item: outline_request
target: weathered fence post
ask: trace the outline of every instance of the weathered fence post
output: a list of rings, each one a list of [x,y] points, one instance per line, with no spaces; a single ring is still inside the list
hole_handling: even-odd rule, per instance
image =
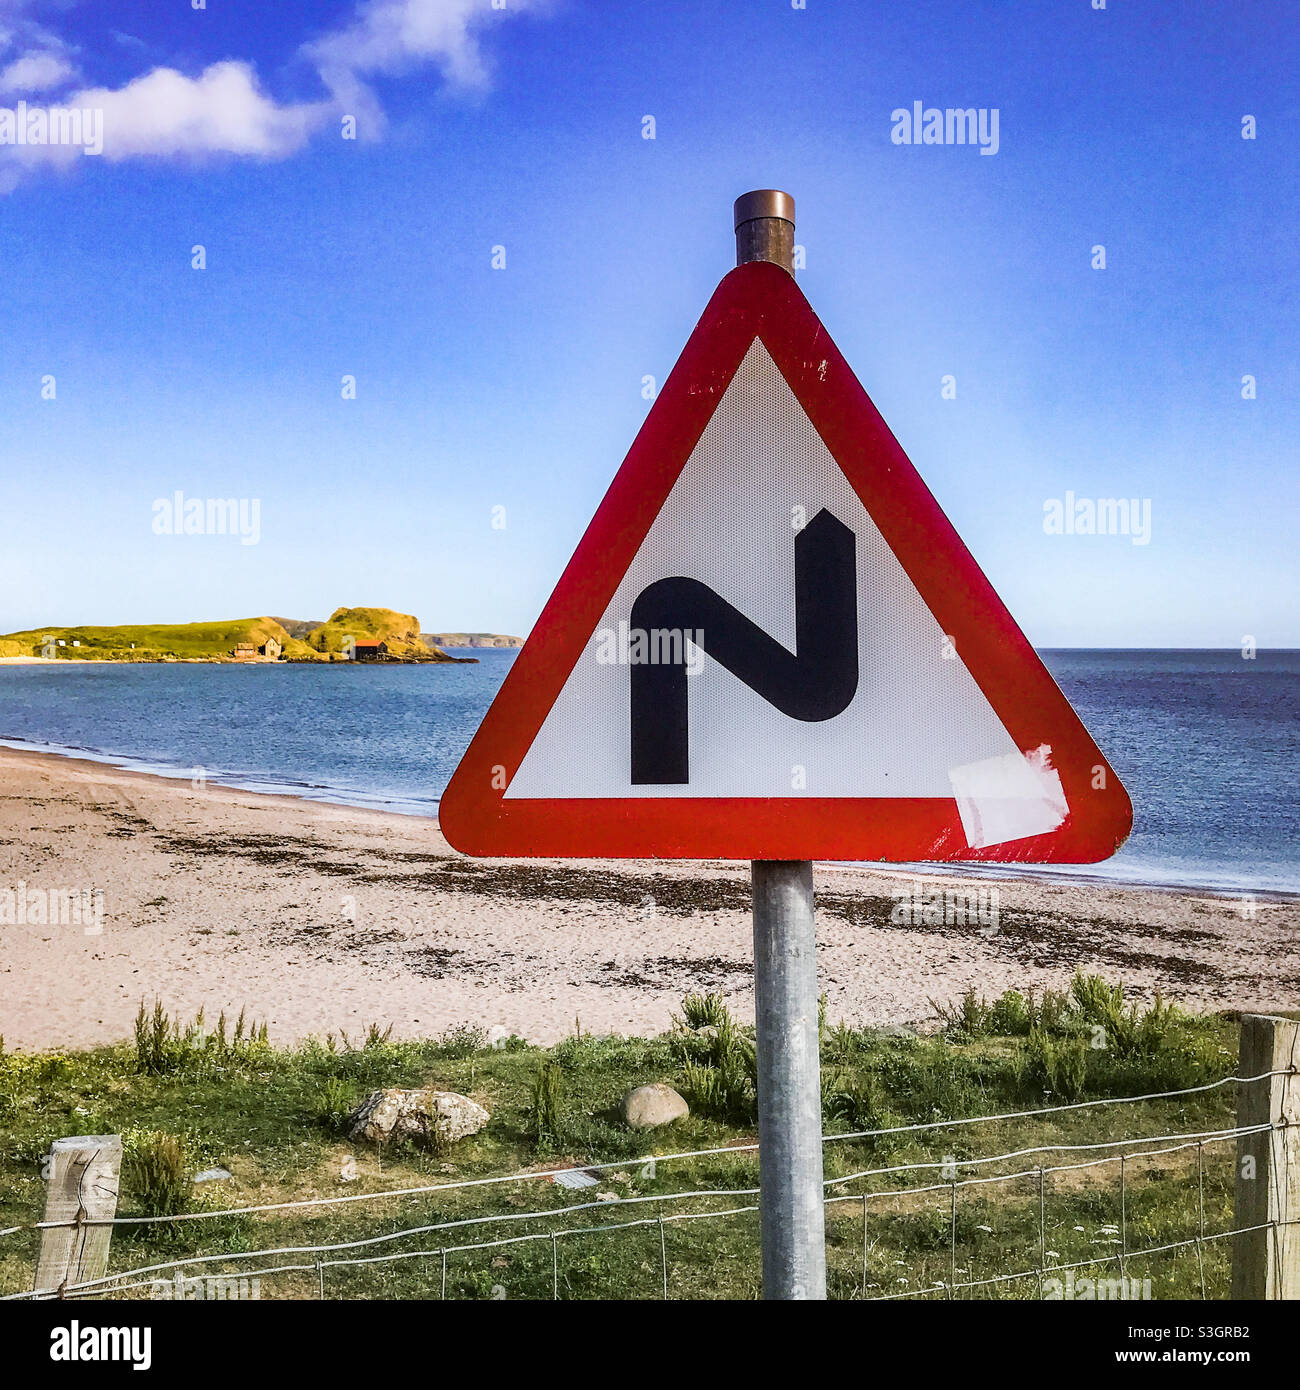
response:
[[[1300,1081],[1295,1071],[1300,1059],[1300,1022],[1276,1016],[1244,1015],[1241,1021],[1239,1076],[1262,1078],[1239,1085],[1238,1127],[1269,1124],[1272,1129],[1238,1137],[1233,1229],[1244,1232],[1233,1237],[1232,1296],[1234,1300],[1300,1299],[1300,1228],[1287,1223],[1300,1220]]]
[[[89,1225],[85,1222],[112,1220],[116,1211],[122,1155],[121,1135],[63,1137],[53,1142],[49,1156],[45,1221],[74,1223],[42,1229],[33,1290],[63,1297],[63,1285],[98,1278],[105,1273],[112,1229],[111,1225]]]

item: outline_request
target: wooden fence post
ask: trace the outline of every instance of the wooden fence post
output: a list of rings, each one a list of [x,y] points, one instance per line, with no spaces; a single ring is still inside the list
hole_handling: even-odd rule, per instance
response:
[[[112,1225],[87,1225],[82,1223],[112,1219],[116,1212],[122,1154],[121,1135],[63,1137],[53,1142],[49,1156],[45,1221],[67,1221],[75,1224],[41,1230],[34,1291],[62,1298],[64,1285],[101,1277],[106,1271]]]
[[[1271,1130],[1238,1137],[1233,1229],[1246,1232],[1233,1237],[1232,1296],[1234,1300],[1300,1299],[1300,1224],[1300,1199],[1300,1078],[1295,1071],[1300,1062],[1300,1021],[1265,1015],[1244,1015],[1241,1021],[1239,1076],[1264,1078],[1239,1085],[1238,1127],[1271,1124]]]

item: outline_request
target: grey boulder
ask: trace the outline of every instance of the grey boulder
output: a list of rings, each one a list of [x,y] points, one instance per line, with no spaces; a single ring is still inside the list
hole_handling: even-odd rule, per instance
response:
[[[414,1089],[388,1088],[371,1093],[349,1116],[349,1137],[353,1140],[385,1144],[408,1139],[443,1146],[482,1130],[490,1120],[489,1111],[463,1095],[426,1088]]]
[[[627,1093],[623,1100],[624,1117],[629,1126],[636,1129],[649,1129],[667,1124],[689,1115],[689,1107],[683,1097],[671,1087],[663,1083],[654,1083],[635,1088]]]

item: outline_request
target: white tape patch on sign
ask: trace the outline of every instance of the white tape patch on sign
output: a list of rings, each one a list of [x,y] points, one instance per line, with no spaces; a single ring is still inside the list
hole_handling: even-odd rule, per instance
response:
[[[967,834],[1021,836],[1055,827],[1041,777],[1014,742],[875,525],[760,340],[755,339],[505,793],[506,800],[535,798],[722,797],[934,797],[964,801]],[[678,575],[698,580],[790,651],[795,652],[795,538],[823,508],[851,530],[855,539],[859,678],[855,695],[841,713],[816,723],[792,719],[698,648],[688,645],[689,781],[678,785],[634,784],[629,758],[630,620],[633,604],[651,583]]]
[[[980,848],[1054,830],[1065,821],[1068,807],[1058,772],[1050,766],[1051,749],[1045,744],[1025,755],[1017,753],[951,769],[949,775],[966,839],[971,848]]]

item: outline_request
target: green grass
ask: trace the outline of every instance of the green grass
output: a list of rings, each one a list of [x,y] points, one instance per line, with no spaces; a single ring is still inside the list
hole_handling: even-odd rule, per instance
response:
[[[273,636],[283,644],[285,657],[313,659],[316,655],[306,643],[292,637],[272,618],[260,617],[222,621],[164,625],[47,627],[6,635],[4,654],[40,655],[46,638],[63,639],[66,645],[54,649],[59,659],[103,660],[226,659],[240,642],[251,642],[257,647]],[[8,643],[19,649],[10,652]]]
[[[345,638],[384,640],[393,656],[432,661],[446,660],[445,656],[421,641],[418,618],[383,608],[340,608],[323,624],[300,638],[292,636],[276,618],[264,617],[184,624],[62,627],[56,625],[0,636],[0,656],[41,655],[47,639],[62,639],[66,644],[53,650],[59,659],[148,661],[229,659],[237,644],[250,641],[256,648],[274,636],[282,645],[284,657],[296,660],[317,660],[343,652]]]
[[[716,1004],[689,1004],[682,1016],[712,1021],[652,1039],[571,1036],[553,1048],[489,1047],[472,1026],[422,1041],[395,1041],[384,1027],[277,1049],[259,1027],[177,1022],[146,1007],[132,1042],[83,1052],[0,1055],[0,1226],[29,1225],[43,1215],[42,1158],[54,1138],[73,1133],[123,1133],[128,1160],[118,1214],[164,1214],[462,1181],[531,1169],[611,1163],[599,1186],[575,1193],[543,1179],[300,1211],[115,1228],[109,1269],[276,1246],[352,1240],[448,1220],[556,1211],[608,1195],[623,1199],[756,1186],[756,1161],[748,1151],[644,1167],[647,1155],[753,1143],[752,1033]],[[862,1170],[923,1161],[940,1165],[1037,1146],[1231,1127],[1236,1087],[1226,1086],[1192,1097],[826,1144],[828,1252],[831,1296],[858,1298],[936,1288],[1036,1268],[1041,1238],[1054,1265],[1091,1260],[1098,1275],[1118,1275],[1119,1164],[1045,1176],[1041,1232],[1038,1166],[1077,1162],[1095,1154],[1055,1155],[956,1171],[960,1178],[1032,1170],[1014,1181],[958,1189],[955,1248],[950,1167],[841,1181]],[[1089,1099],[1173,1089],[1233,1074],[1237,1028],[1227,1019],[1140,1008],[1086,980],[1044,1013],[1041,999],[1026,1032],[990,1032],[988,1020],[1020,1020],[1015,1001],[977,1001],[984,1028],[947,1023],[943,1035],[915,1040],[832,1023],[822,1037],[826,1132],[845,1133],[1058,1104],[1068,1092]],[[448,1256],[448,1297],[551,1298],[556,1259],[560,1297],[661,1298],[660,1214],[753,1206],[754,1197],[715,1197],[686,1202],[599,1203],[587,1211],[401,1238],[379,1249],[392,1253],[532,1234],[539,1240]],[[1195,1236],[1202,1192],[1208,1234],[1231,1226],[1232,1142],[1187,1151],[1125,1162],[1125,1221],[1129,1250]],[[442,1151],[351,1145],[344,1135],[346,1113],[372,1088],[429,1085],[470,1095],[492,1112],[487,1129]],[[756,1215],[744,1214],[663,1225],[671,1298],[753,1298],[760,1289]],[[1203,1249],[1128,1259],[1128,1274],[1152,1279],[1154,1297],[1195,1296],[1227,1296],[1229,1242],[1207,1242]],[[438,1255],[326,1272],[327,1297],[427,1298],[442,1292]],[[648,1135],[625,1127],[619,1101],[631,1086],[666,1080],[693,1101],[690,1117]],[[0,1293],[30,1288],[36,1232],[0,1239]],[[316,1297],[315,1273],[263,1277],[262,1298]],[[1079,1050],[1085,1055],[1078,1075],[1051,1077],[1042,1048]],[[985,1296],[1038,1298],[1037,1276],[990,1286]],[[230,1181],[192,1186],[188,1176],[214,1164],[231,1170]],[[641,1217],[653,1224],[602,1236],[595,1227]],[[1094,1047],[1094,1018],[1110,1033],[1118,1017],[1117,1045]],[[552,1229],[592,1229],[556,1242]],[[224,1272],[255,1267],[233,1259]]]
[[[208,1029],[203,1009],[189,1025],[183,1025],[179,1018],[170,1018],[159,999],[150,1012],[141,1001],[134,1023],[133,1052],[136,1071],[158,1075],[169,1073],[193,1073],[202,1069],[224,1071],[236,1064],[248,1067],[266,1059],[270,1054],[266,1023],[248,1025],[243,1010],[231,1026],[222,1012],[214,1029]]]
[[[154,1216],[172,1216],[189,1209],[193,1186],[194,1170],[184,1138],[165,1131],[131,1131],[125,1136],[122,1169],[122,1186],[134,1199],[132,1204],[143,1214]]]

